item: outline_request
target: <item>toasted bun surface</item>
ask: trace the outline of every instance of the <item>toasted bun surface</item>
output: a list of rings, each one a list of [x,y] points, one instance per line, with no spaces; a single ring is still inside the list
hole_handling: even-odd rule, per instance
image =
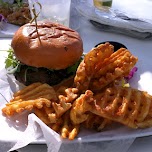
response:
[[[55,70],[67,68],[72,65],[77,61],[79,60],[83,52],[83,44],[79,34],[75,31],[69,28],[57,23],[54,23],[50,21],[39,21],[37,26],[38,30],[38,34],[37,35],[36,27],[34,23],[30,24],[26,24],[18,29],[13,38],[12,41],[11,45],[18,60],[27,65],[37,67],[43,67],[51,69],[57,69]]]

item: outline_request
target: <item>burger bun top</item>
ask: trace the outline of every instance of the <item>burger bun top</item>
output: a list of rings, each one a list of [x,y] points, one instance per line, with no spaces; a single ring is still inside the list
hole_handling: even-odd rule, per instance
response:
[[[83,52],[83,45],[82,40],[79,34],[75,31],[63,25],[49,21],[45,20],[46,21],[38,21],[36,27],[35,23],[29,23],[22,26],[18,29],[13,38],[11,43],[11,47],[13,48],[15,56],[16,56],[18,60],[27,65],[35,67],[44,67],[50,69],[56,69],[54,70],[64,69],[72,65],[77,62],[80,58]]]

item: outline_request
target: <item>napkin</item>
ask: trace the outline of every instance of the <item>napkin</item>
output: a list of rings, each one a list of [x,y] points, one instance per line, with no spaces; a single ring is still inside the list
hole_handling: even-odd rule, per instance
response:
[[[87,0],[87,2],[85,2],[81,1],[76,7],[79,13],[83,16],[98,23],[100,23],[100,26],[98,26],[101,30],[106,31],[119,33],[139,38],[148,38],[152,36],[152,16],[150,12],[151,12],[152,1],[146,0],[133,0],[135,1],[129,0],[124,0],[120,2],[119,0],[113,0],[113,2],[112,6],[109,10],[105,11],[103,10],[99,10],[96,8],[94,6],[90,1],[91,0]],[[93,24],[96,25],[98,24]]]

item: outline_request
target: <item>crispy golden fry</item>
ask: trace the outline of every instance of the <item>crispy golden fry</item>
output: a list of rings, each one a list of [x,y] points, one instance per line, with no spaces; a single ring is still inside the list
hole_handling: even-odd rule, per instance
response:
[[[115,87],[108,88],[102,93],[100,93],[94,96],[96,102],[94,108],[90,111],[96,114],[104,117],[114,121],[119,122],[129,127],[134,128],[138,128],[149,127],[150,123],[146,123],[147,121],[152,123],[151,111],[152,101],[152,96],[150,95],[146,92],[131,88],[118,86],[113,86]]]
[[[68,138],[69,134],[69,122],[70,120],[67,114],[65,114],[64,119],[64,123],[62,128],[61,129],[61,137],[64,138]]]
[[[108,43],[98,45],[98,46],[94,48],[89,52],[88,52],[84,58],[84,63],[86,63],[86,73],[89,75],[94,74],[95,70],[97,64],[103,61],[107,58],[111,56],[112,53],[113,55],[114,49],[113,45],[111,45],[111,44],[107,42]]]
[[[52,106],[48,107],[47,106],[43,106],[43,108],[42,109],[34,108],[34,112],[44,123],[48,125],[49,124],[58,122],[57,121],[57,117],[53,107]]]
[[[78,134],[80,129],[80,125],[74,125],[70,133],[69,134],[69,140],[74,140]]]
[[[148,116],[150,117],[146,117],[148,118],[146,119],[142,122],[138,122],[137,124],[138,128],[143,128],[152,127],[152,123],[151,118],[152,115]]]
[[[5,115],[10,116],[14,115],[15,113],[19,113],[25,110],[29,110],[30,111],[35,107],[37,107],[39,109],[43,107],[45,105],[48,107],[50,107],[51,103],[51,101],[47,99],[43,98],[38,98],[40,99],[30,100],[29,100],[21,102],[16,103],[16,101],[13,105],[13,103],[10,105],[5,105],[7,106],[3,108],[2,111]]]
[[[101,92],[98,92],[94,97],[92,91],[88,90],[75,101],[73,106],[71,112],[75,112],[74,115],[75,117],[71,117],[72,122],[77,122],[77,117],[80,113],[82,115],[78,121],[80,121],[82,116],[83,116],[84,116],[87,111],[91,112],[104,118],[109,119],[113,121],[121,123],[129,127],[134,128],[139,128],[150,127],[152,123],[152,114],[151,110],[152,104],[152,96],[143,91],[140,91],[136,89],[118,86],[115,86],[108,88]],[[87,99],[91,99],[90,101]],[[80,111],[79,109],[81,109],[81,112]]]
[[[62,117],[60,117],[57,121],[57,122],[51,125],[50,126],[51,129],[59,133],[60,133],[61,129],[62,126],[64,122]]]
[[[52,105],[54,109],[57,116],[57,117],[61,117],[64,113],[70,109],[72,105],[71,103],[61,102],[59,104],[55,102],[53,102]]]
[[[57,121],[57,116],[53,107],[51,106],[52,107],[48,107],[44,106],[45,113],[46,113],[50,121],[50,123],[56,123]]]
[[[24,89],[20,90],[15,93],[14,94],[13,96],[14,98],[20,95],[22,95],[28,92],[29,92],[39,86],[41,86],[41,83],[39,82],[35,83],[34,83],[30,85],[25,87]]]
[[[80,126],[78,125],[73,125],[71,122],[70,118],[69,111],[65,113],[63,117],[64,122],[62,127],[61,130],[61,137],[64,138],[70,138],[68,139],[72,140],[78,135],[79,129]]]
[[[94,129],[98,131],[100,131],[106,127],[108,125],[112,123],[112,121],[108,119],[101,117],[90,112],[88,116],[87,120],[82,123],[84,126],[85,127],[90,129]]]
[[[91,91],[98,90],[99,90],[103,88],[115,80],[119,78],[121,78],[129,74],[130,71],[136,63],[138,59],[131,54],[127,49],[123,48],[120,49],[112,54],[109,58],[105,59],[103,63],[102,62],[96,66],[96,70],[95,74],[90,83],[89,89],[93,90]]]
[[[103,122],[101,124],[100,122],[100,126],[97,128],[97,131],[100,131],[111,124],[112,124],[112,121],[108,119],[104,118]]]
[[[48,107],[50,107],[51,103],[51,101],[54,101],[58,99],[55,91],[52,87],[47,84],[38,83],[34,83],[26,87],[21,90],[20,90],[13,95],[13,99],[8,103],[7,102],[6,107],[4,107],[2,111],[7,115],[10,116],[14,114],[15,112],[19,113],[23,111],[24,110],[31,110],[36,107],[39,109],[43,107],[43,106],[45,103],[47,108]],[[49,114],[49,119],[51,116],[53,121],[53,115]],[[41,114],[39,110],[37,110],[37,112],[39,115]],[[46,112],[46,107],[45,109]],[[43,109],[42,110],[43,112]]]
[[[86,63],[85,65],[84,60],[82,60],[77,69],[77,70],[74,81],[75,87],[80,91],[78,92],[83,92],[88,89],[90,81],[91,81],[91,76],[89,76],[86,72]]]
[[[95,48],[88,53],[80,64],[77,70],[76,75],[74,81],[74,83],[76,87],[80,92],[84,92],[88,89],[95,91],[99,90],[103,88],[112,82],[119,78],[126,76],[136,63],[138,59],[131,54],[130,51],[124,48],[122,48],[117,51],[113,53],[113,49],[109,43],[107,43],[100,45],[99,48]],[[100,52],[101,50],[102,52],[102,53]]]
[[[57,92],[58,95],[59,93],[58,97],[61,103],[62,102],[68,102],[66,103],[70,102],[70,103],[78,97],[78,89],[76,88],[70,88],[63,87],[59,88],[59,90]]]
[[[13,97],[14,97],[10,102],[11,105],[11,102],[20,102],[28,100],[32,100],[40,98],[47,98],[45,99],[56,101],[58,99],[55,91],[53,88],[54,87],[52,87],[47,84],[38,83],[34,83],[30,85],[15,93]]]
[[[106,44],[102,44],[95,48],[93,48],[90,52],[85,55],[84,59],[80,64],[77,70],[76,75],[74,79],[74,83],[76,87],[81,92],[83,92],[88,89],[89,85],[90,82],[92,78],[95,74],[95,69],[96,65],[100,62],[103,62],[104,59],[109,57],[114,51],[114,47],[108,43],[104,43]]]
[[[46,125],[49,125],[50,123],[50,119],[49,121],[48,115],[45,111],[44,107],[40,108],[42,109],[34,108],[34,112],[38,118],[42,120]]]
[[[89,111],[90,111],[92,107],[86,102],[91,102],[91,101],[93,102],[94,100],[92,91],[89,91],[89,90],[84,93],[86,94],[81,94],[81,96],[75,100],[70,111],[70,118],[73,124],[79,124],[87,120],[89,116],[89,113],[85,113]]]
[[[53,102],[52,101],[51,106],[47,107],[48,106],[43,106],[43,108],[39,110],[38,108],[34,108],[34,112],[41,120],[47,124],[52,124],[53,122],[53,124],[57,123],[58,119],[61,118],[62,115],[71,108],[72,104],[71,106],[71,103],[67,103],[61,102],[59,103]]]
[[[79,133],[79,129],[80,125],[73,125],[71,122],[70,118],[69,111],[68,111],[63,115],[60,117],[59,118],[55,117],[56,121],[52,122],[54,121],[50,120],[49,115],[50,112],[48,113],[47,114],[48,108],[49,107],[44,106],[42,109],[34,108],[34,113],[47,125],[53,130],[60,134],[63,139],[68,138],[69,140],[73,140],[78,134]],[[52,112],[54,110],[51,111]],[[52,114],[54,113],[51,113]]]

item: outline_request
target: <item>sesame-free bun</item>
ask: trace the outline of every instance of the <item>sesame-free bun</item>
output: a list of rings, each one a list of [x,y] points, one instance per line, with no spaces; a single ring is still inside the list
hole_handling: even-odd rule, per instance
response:
[[[11,47],[13,48],[15,55],[19,61],[20,60],[23,63],[30,66],[37,67],[43,67],[56,70],[60,69],[64,69],[72,65],[77,62],[80,58],[83,52],[83,44],[79,34],[75,31],[67,27],[57,23],[54,23],[50,21],[38,21],[37,24],[37,31],[36,28],[35,23],[30,24],[30,23],[24,25],[19,28],[15,34],[12,40]]]

